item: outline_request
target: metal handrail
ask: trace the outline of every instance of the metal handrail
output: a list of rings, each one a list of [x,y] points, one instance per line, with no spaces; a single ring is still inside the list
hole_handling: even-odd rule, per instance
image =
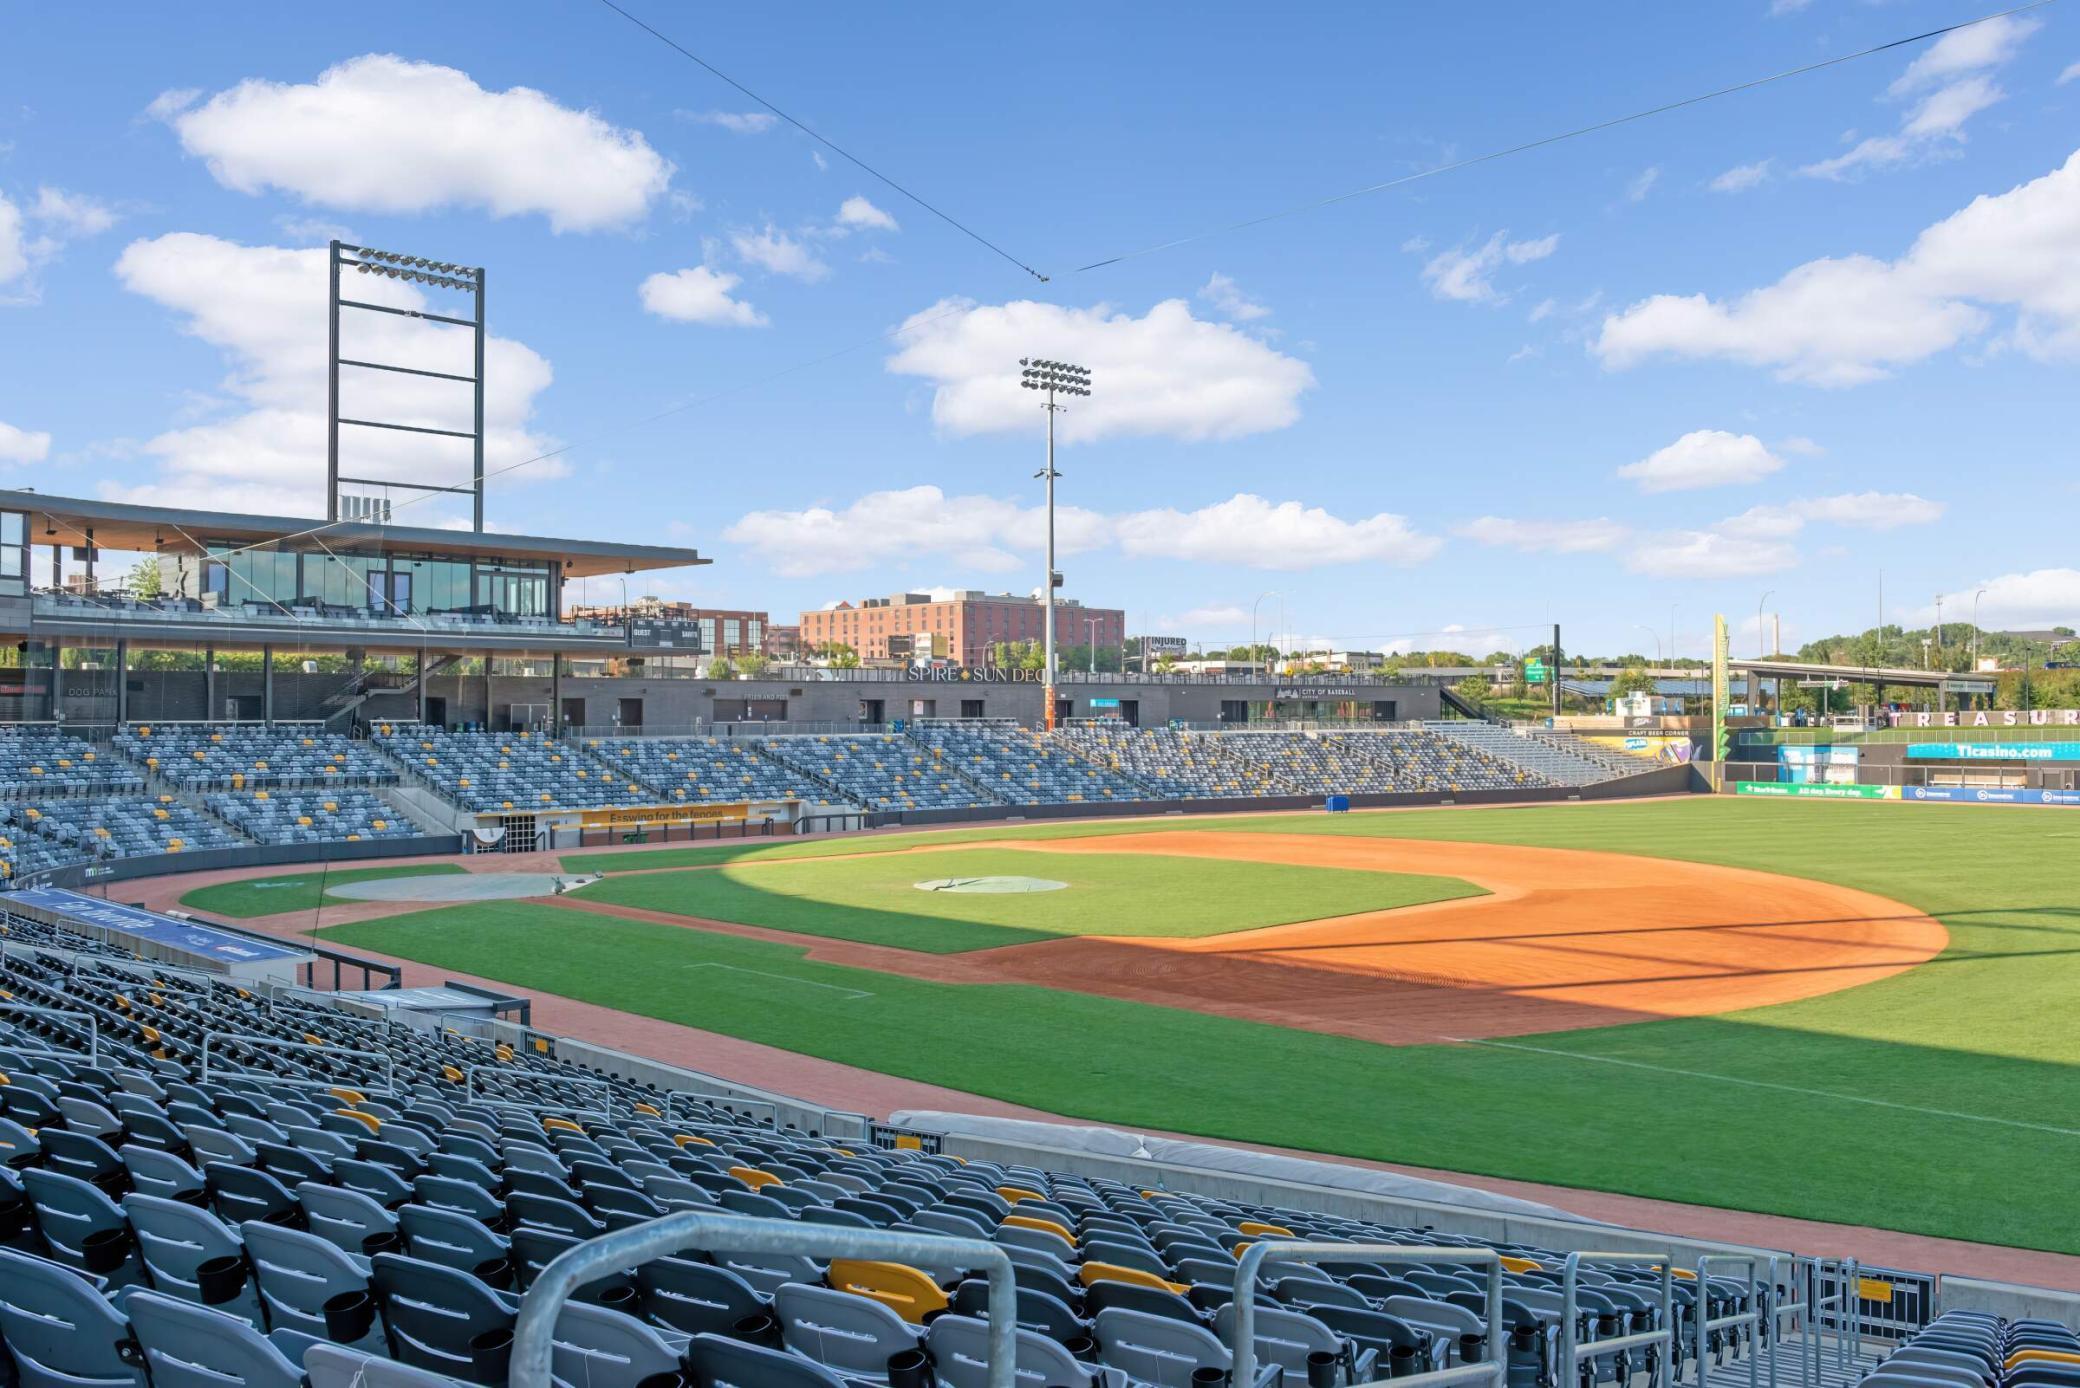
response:
[[[1674,1273],[1672,1252],[1616,1252],[1580,1251],[1567,1254],[1562,1268],[1562,1307],[1557,1378],[1562,1387],[1575,1383],[1578,1365],[1586,1358],[1659,1343],[1667,1349],[1661,1369],[1663,1385],[1675,1384],[1679,1346],[1673,1294]],[[1658,1266],[1661,1273],[1660,1329],[1583,1342],[1578,1335],[1578,1272],[1584,1263]]]
[[[493,1097],[479,1091],[476,1076],[487,1073],[499,1075],[510,1080],[595,1087],[603,1092],[596,1115],[609,1121],[613,1118],[612,1103],[615,1087],[611,1081],[586,1076],[541,1074],[536,1072],[515,1070],[502,1064],[468,1066],[464,1070],[464,1096],[467,1101],[498,1107],[509,1107],[537,1113],[560,1114],[591,1112],[568,1103],[542,1104]]]
[[[370,1095],[387,1097],[396,1095],[394,1057],[390,1052],[347,1048],[333,1045],[290,1041],[258,1035],[220,1031],[203,1034],[200,1077],[204,1082],[228,1075],[253,1082],[321,1091],[345,1086]],[[322,1052],[331,1057],[349,1057],[381,1061],[384,1077],[381,1086],[349,1078],[327,1078],[315,1080],[302,1080],[246,1070],[211,1072],[211,1043],[219,1039],[238,1042],[257,1048]]]
[[[1763,1317],[1757,1290],[1757,1270],[1764,1260],[1760,1255],[1738,1254],[1705,1254],[1696,1260],[1699,1305],[1694,1327],[1697,1358],[1696,1388],[1706,1388],[1709,1367],[1708,1358],[1709,1335],[1713,1330],[1744,1325],[1755,1325],[1759,1331]],[[1709,1295],[1709,1268],[1714,1263],[1744,1264],[1748,1271],[1749,1310],[1715,1319],[1710,1318],[1705,1304]],[[1748,1357],[1749,1388],[1760,1388],[1760,1347],[1759,1343],[1751,1346]]]
[[[100,1063],[98,1044],[98,1021],[91,1013],[10,1002],[0,1002],[0,1012],[31,1014],[86,1021],[89,1031],[89,1046],[86,1052],[90,1059],[90,1065],[98,1067]],[[63,1055],[78,1055],[83,1053],[75,1049],[57,1049],[21,1046],[9,1043],[8,1048],[22,1054]]]
[[[1258,1272],[1269,1262],[1459,1263],[1488,1266],[1486,1359],[1478,1363],[1457,1365],[1394,1378],[1395,1388],[1491,1380],[1496,1388],[1505,1388],[1507,1369],[1506,1347],[1503,1342],[1501,1255],[1493,1249],[1414,1245],[1260,1240],[1245,1249],[1238,1263],[1232,1296],[1236,1310],[1232,1330],[1230,1384],[1235,1388],[1252,1388],[1256,1380],[1255,1320]]]
[[[859,1229],[685,1210],[585,1241],[555,1257],[537,1276],[520,1306],[509,1363],[511,1388],[551,1388],[555,1328],[558,1314],[575,1289],[607,1272],[636,1266],[685,1248],[890,1261],[917,1266],[957,1266],[984,1271],[988,1280],[988,1388],[1016,1388],[1016,1295],[1011,1259],[1002,1247],[978,1238],[960,1238],[878,1228]]]

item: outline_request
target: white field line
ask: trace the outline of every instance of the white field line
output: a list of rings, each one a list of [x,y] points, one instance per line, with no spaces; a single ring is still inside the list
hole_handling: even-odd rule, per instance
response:
[[[1444,1038],[1462,1044],[1498,1048],[1623,1067],[1910,1112],[1937,1117],[2045,1132],[2057,1135],[2080,1137],[2080,1129],[1901,1103],[1863,1096],[1678,1068],[1606,1056],[1485,1039]]]

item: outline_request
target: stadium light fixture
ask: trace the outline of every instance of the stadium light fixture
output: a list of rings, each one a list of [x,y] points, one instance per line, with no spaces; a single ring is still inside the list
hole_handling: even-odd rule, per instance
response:
[[[1035,476],[1045,479],[1046,507],[1045,575],[1042,590],[1044,651],[1044,727],[1050,731],[1057,725],[1055,687],[1056,674],[1055,593],[1062,579],[1056,569],[1055,482],[1059,475],[1054,465],[1055,435],[1054,416],[1062,408],[1058,396],[1088,397],[1091,393],[1091,369],[1052,359],[1020,358],[1022,388],[1046,393],[1043,407],[1048,414],[1046,467]]]

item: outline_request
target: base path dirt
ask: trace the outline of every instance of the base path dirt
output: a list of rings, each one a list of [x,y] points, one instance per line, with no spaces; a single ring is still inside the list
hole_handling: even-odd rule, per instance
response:
[[[810,959],[946,982],[1032,984],[1397,1044],[1524,1035],[1667,1017],[1717,1014],[1816,996],[1887,977],[1933,958],[1948,942],[1941,924],[1896,901],[1839,886],[1755,871],[1612,853],[1468,843],[1178,831],[1127,836],[962,844],[963,848],[1013,847],[1043,853],[1151,854],[1456,877],[1486,889],[1488,895],[1191,939],[1135,938],[1126,920],[1117,935],[1073,937],[961,954],[932,955],[566,897],[553,900],[566,909],[806,945]],[[754,883],[759,863],[732,869]]]

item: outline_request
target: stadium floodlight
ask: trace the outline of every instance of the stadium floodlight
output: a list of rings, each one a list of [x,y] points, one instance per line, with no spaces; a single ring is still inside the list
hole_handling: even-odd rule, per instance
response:
[[[327,472],[327,520],[341,520],[342,484],[457,494],[471,497],[473,530],[484,529],[485,358],[486,354],[485,271],[481,268],[334,240],[330,242],[330,259]],[[340,410],[340,379],[342,367],[446,381],[470,388],[471,422],[469,429],[433,426],[416,422],[346,417]],[[344,476],[341,470],[340,430],[344,426],[467,440],[472,453],[469,485],[407,480],[400,476]],[[341,310],[400,316],[424,323],[470,331],[473,363],[467,372],[343,356],[340,349]],[[419,304],[407,306],[342,296],[342,271],[349,267],[361,275],[467,294],[467,309],[436,311]]]
[[[1046,509],[1045,575],[1042,587],[1044,654],[1044,703],[1043,726],[1051,731],[1057,724],[1055,690],[1056,668],[1055,597],[1061,578],[1056,569],[1055,482],[1059,475],[1054,466],[1055,433],[1054,416],[1063,406],[1057,401],[1057,396],[1090,396],[1091,376],[1090,368],[1050,359],[1021,358],[1021,387],[1046,393],[1044,408],[1048,414],[1046,468],[1035,476],[1045,479]]]

